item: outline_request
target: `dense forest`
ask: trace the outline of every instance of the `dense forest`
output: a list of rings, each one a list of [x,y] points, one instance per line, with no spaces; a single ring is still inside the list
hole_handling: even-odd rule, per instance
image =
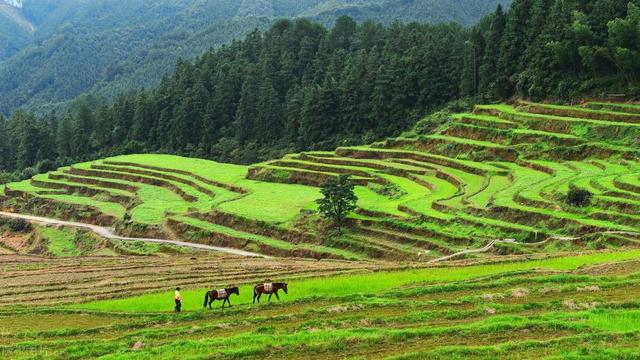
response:
[[[170,72],[179,58],[192,60],[211,48],[216,48],[235,39],[240,39],[255,29],[266,31],[277,19],[305,17],[331,27],[336,18],[348,14],[358,21],[369,18],[388,25],[394,21],[432,23],[454,21],[469,26],[477,22],[480,17],[493,11],[497,4],[508,4],[510,0],[368,0],[134,0],[24,0],[21,10],[5,4],[0,0],[0,113],[8,115],[19,108],[44,114],[54,110],[65,110],[74,99],[88,92],[96,99],[95,104],[107,103],[121,93],[133,93],[141,87],[156,87],[165,72]]]
[[[465,72],[461,90],[463,95],[480,95],[492,99],[507,98],[515,95],[537,99],[551,98],[571,100],[581,95],[595,95],[617,94],[629,96],[640,96],[640,12],[638,8],[639,0],[515,0],[507,14],[500,8],[492,15],[485,18],[469,32],[465,62]]]
[[[24,178],[57,165],[119,153],[144,152],[175,153],[227,161],[248,163],[289,152],[313,149],[329,149],[342,144],[366,143],[405,130],[420,117],[454,100],[469,97],[476,101],[492,101],[513,96],[568,99],[582,95],[616,93],[637,96],[640,91],[640,13],[637,0],[515,0],[508,12],[500,7],[470,30],[455,24],[430,25],[396,23],[386,26],[372,22],[357,23],[349,17],[341,17],[331,30],[307,20],[281,20],[264,33],[255,30],[243,40],[205,53],[194,62],[179,60],[172,76],[166,75],[157,88],[119,97],[110,105],[96,108],[86,104],[62,117],[52,116],[38,117],[20,110],[0,123],[0,168],[6,172],[27,169],[14,175]]]

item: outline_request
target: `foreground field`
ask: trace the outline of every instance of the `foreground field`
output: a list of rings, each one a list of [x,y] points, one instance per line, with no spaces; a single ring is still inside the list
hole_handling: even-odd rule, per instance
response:
[[[357,260],[372,259],[427,261],[492,244],[489,254],[469,253],[468,258],[490,257],[496,254],[552,253],[567,250],[637,247],[640,235],[640,167],[637,140],[640,136],[640,117],[634,104],[585,103],[577,107],[517,102],[510,105],[481,105],[471,113],[451,115],[444,121],[425,120],[404,136],[368,146],[339,148],[333,152],[306,152],[247,167],[165,155],[128,155],[74,165],[19,183],[10,184],[0,192],[0,209],[82,221],[114,227],[125,236],[172,238],[212,245],[238,248],[269,255]],[[357,184],[358,208],[350,217],[349,230],[341,236],[334,236],[316,213],[315,201],[320,196],[319,188],[328,178],[350,173]],[[571,201],[570,193],[582,194],[582,201]]]
[[[385,263],[215,258],[208,256],[180,256],[172,258],[81,258],[49,259],[10,255],[1,257],[0,354],[5,358],[103,358],[107,359],[132,358],[289,358],[293,359],[334,358],[553,358],[633,358],[640,349],[640,305],[637,300],[640,278],[640,251],[598,252],[540,259],[508,258],[508,262],[479,264],[456,263],[446,267],[402,269]],[[291,294],[281,296],[281,303],[250,305],[250,286],[267,278],[288,280]],[[232,298],[234,308],[203,310],[201,306],[204,289],[242,283],[240,297]],[[179,284],[184,287],[185,312],[173,315],[171,288]],[[54,285],[56,277],[65,273],[65,281]]]

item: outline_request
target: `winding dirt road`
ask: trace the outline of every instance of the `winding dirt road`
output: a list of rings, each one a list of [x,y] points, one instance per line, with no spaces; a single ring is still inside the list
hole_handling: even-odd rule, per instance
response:
[[[17,219],[22,219],[34,223],[46,225],[57,225],[66,226],[89,230],[102,237],[109,239],[127,241],[138,241],[150,243],[166,244],[197,249],[221,252],[240,256],[270,258],[269,256],[237,249],[231,248],[213,246],[172,240],[160,239],[123,237],[115,234],[111,228],[104,227],[90,224],[65,221],[49,218],[5,212],[0,212],[0,217],[12,218]]]

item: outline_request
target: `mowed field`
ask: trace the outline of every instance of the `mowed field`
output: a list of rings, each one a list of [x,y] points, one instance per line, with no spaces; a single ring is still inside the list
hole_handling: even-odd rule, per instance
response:
[[[529,259],[509,256],[499,263],[456,262],[430,268],[417,264],[394,265],[389,263],[217,257],[207,252],[169,257],[112,257],[48,258],[5,255],[0,257],[0,356],[9,359],[51,358],[70,359],[93,358],[115,359],[284,358],[292,359],[396,358],[409,359],[442,358],[634,358],[640,350],[640,304],[638,300],[640,280],[640,250],[572,253],[561,257]],[[251,287],[267,278],[289,281],[289,295],[280,294],[281,300],[251,304]],[[215,301],[213,310],[202,309],[204,290],[228,285],[239,284],[241,295],[232,297],[233,308],[221,310]],[[173,314],[172,288],[182,284],[185,312]]]

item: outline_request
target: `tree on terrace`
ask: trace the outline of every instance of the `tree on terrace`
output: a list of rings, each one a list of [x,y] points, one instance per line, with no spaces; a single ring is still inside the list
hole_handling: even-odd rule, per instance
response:
[[[343,175],[337,177],[333,177],[325,183],[321,190],[324,197],[317,200],[320,214],[326,219],[332,220],[340,235],[342,227],[348,214],[356,208],[356,203],[358,199],[354,192],[355,184],[350,180],[349,175]]]

